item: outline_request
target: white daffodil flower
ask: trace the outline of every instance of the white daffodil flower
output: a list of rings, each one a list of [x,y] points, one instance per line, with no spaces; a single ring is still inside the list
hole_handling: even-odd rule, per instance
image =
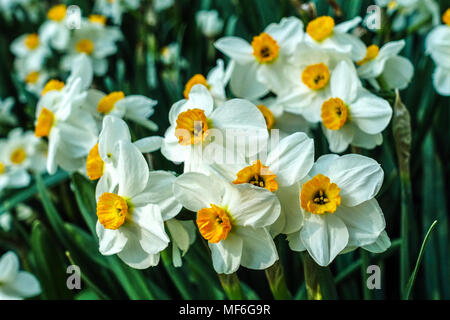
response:
[[[290,210],[293,206],[283,206],[285,201],[293,201],[293,199],[285,196],[285,193],[289,193],[288,187],[292,186],[302,180],[312,168],[314,161],[314,142],[305,133],[297,132],[286,137],[281,140],[266,154],[262,154],[254,161],[248,161],[248,159],[242,159],[240,163],[230,164],[213,164],[208,168],[215,174],[234,184],[250,184],[259,188],[263,188],[272,192],[280,199],[281,207],[281,213],[279,217],[270,228],[272,235],[275,236],[280,233],[288,234],[298,230],[301,227],[300,220],[296,218],[297,212]]]
[[[147,163],[138,148],[129,142],[120,140],[117,144],[119,158],[117,162],[117,184],[103,185],[97,193],[97,212],[98,220],[96,229],[100,245],[99,250],[104,255],[111,255],[115,254],[127,264],[133,268],[142,269],[157,265],[159,261],[159,253],[168,246],[169,239],[164,229],[164,221],[172,218],[181,210],[181,206],[173,197],[172,187],[175,177],[168,172],[149,172]]]
[[[348,154],[343,156],[333,155],[324,155],[317,160],[307,178],[298,184],[296,193],[291,196],[299,200],[300,206],[294,202],[289,203],[297,213],[297,219],[302,219],[302,226],[300,230],[288,235],[289,247],[295,251],[307,251],[320,266],[328,266],[338,254],[345,252],[349,248],[368,246],[375,243],[385,229],[385,220],[381,209],[375,197],[382,185],[384,174],[382,168],[375,160],[356,154]]]
[[[26,187],[30,181],[30,176],[27,170],[32,170],[36,172],[40,172],[44,170],[45,166],[45,158],[39,148],[41,143],[41,141],[34,136],[33,132],[23,132],[22,128],[15,128],[9,132],[7,139],[3,140],[0,140],[0,190],[1,190],[7,187],[14,188]]]
[[[241,38],[233,37],[225,37],[220,39],[215,42],[215,47],[236,63],[231,76],[230,86],[233,93],[238,97],[250,99],[257,99],[265,95],[271,90],[276,92],[279,91],[284,75],[283,69],[296,47],[303,39],[303,23],[297,17],[288,17],[281,20],[278,24],[272,23],[259,35],[254,37],[251,44]]]
[[[120,25],[122,22],[122,15],[129,11],[138,9],[140,5],[140,0],[117,0],[113,1],[109,0],[96,0],[94,7],[94,12],[97,12],[107,17],[111,18],[114,24]]]
[[[322,104],[325,100],[329,99],[331,94],[329,82],[330,78],[333,73],[336,66],[340,61],[348,61],[351,65],[351,61],[346,55],[330,50],[321,49],[308,44],[302,43],[296,49],[292,55],[290,61],[291,65],[284,70],[287,79],[283,84],[283,89],[277,93],[277,102],[283,106],[285,111],[301,115],[309,122],[316,123],[320,121],[320,112]]]
[[[82,20],[80,29],[74,29],[69,42],[67,54],[62,58],[61,67],[65,70],[70,70],[74,60],[81,54],[86,54],[92,62],[92,64],[95,75],[102,76],[107,72],[108,66],[107,57],[117,53],[117,48],[116,41],[120,40],[123,36],[120,30],[116,27],[110,27],[101,25],[101,23],[93,22],[86,20]]]
[[[47,170],[50,174],[55,173],[58,166],[67,171],[72,172],[79,169],[83,166],[85,159],[93,145],[97,142],[98,130],[97,125],[91,114],[82,109],[82,105],[85,103],[87,92],[83,89],[82,78],[76,78],[65,86],[60,90],[52,90],[43,95],[37,104],[35,134],[38,137],[48,137],[48,145]]]
[[[191,221],[183,221],[175,219],[171,219],[165,222],[172,242],[172,262],[175,267],[182,267],[182,258],[186,253],[191,245],[195,242],[196,236],[196,229],[195,224]]]
[[[0,259],[0,300],[19,300],[36,296],[41,293],[41,288],[39,282],[34,275],[25,271],[19,271],[19,260],[16,254],[12,251],[7,251]]]
[[[234,62],[229,63],[226,69],[224,67],[224,63],[222,59],[218,59],[215,67],[210,70],[206,78],[201,74],[196,74],[188,80],[185,86],[183,94],[185,99],[189,99],[189,94],[191,90],[194,85],[201,84],[205,86],[209,91],[214,99],[214,105],[218,106],[226,101],[226,94],[225,89],[230,79],[234,66]]]
[[[213,38],[221,33],[224,24],[223,20],[219,16],[217,10],[201,10],[196,13],[196,21],[199,28],[205,36],[209,38]]]
[[[117,167],[119,156],[118,151],[118,141],[123,141],[131,143],[131,134],[127,125],[122,119],[107,115],[103,120],[103,126],[98,138],[98,142],[93,146],[88,155],[86,161],[86,172],[88,177],[92,180],[100,179],[97,185],[97,190],[103,189],[103,185],[115,185],[117,182]],[[133,143],[142,153],[146,153],[155,151],[159,149],[162,141],[162,137],[149,137],[138,140]]]
[[[46,15],[48,19],[41,25],[38,32],[40,37],[44,43],[53,48],[60,51],[67,49],[70,37],[70,30],[67,23],[67,6],[64,4],[57,4],[50,8]]]
[[[408,85],[412,78],[414,70],[412,63],[406,58],[399,56],[398,54],[403,48],[405,44],[405,40],[402,40],[389,42],[380,48],[376,45],[373,44],[366,48],[366,56],[361,60],[357,62],[358,67],[357,71],[360,78],[368,80],[376,89],[381,89],[376,78],[381,77],[389,89],[405,89]]]
[[[433,84],[437,92],[441,95],[446,96],[450,96],[450,9],[447,9],[442,17],[444,24],[436,27],[428,34],[425,44],[426,46],[426,53],[431,56],[436,65],[433,75]]]
[[[12,112],[12,106],[13,108],[15,102],[13,97],[8,97],[2,100],[0,98],[0,124],[16,125],[17,123],[17,118]]]
[[[348,55],[353,61],[358,61],[364,58],[365,52],[365,47],[363,42],[357,37],[347,32],[358,25],[362,21],[361,17],[356,17],[348,21],[335,25],[335,22],[333,18],[329,16],[321,16],[309,22],[306,29],[305,42],[321,48],[330,50]]]
[[[340,153],[346,150],[350,144],[359,147],[370,149],[382,143],[382,132],[388,125],[392,116],[392,109],[387,101],[371,93],[362,87],[353,65],[342,60],[335,69],[330,79],[331,97],[323,103],[321,108],[322,128],[324,133],[329,143],[329,147],[332,152]]]
[[[264,116],[269,134],[271,134],[273,130],[278,130],[278,134],[280,138],[284,138],[293,133],[298,132],[303,132],[309,135],[310,131],[311,124],[302,116],[298,114],[289,113],[284,110],[284,106],[280,103],[276,97],[269,97],[262,100],[258,100],[254,101],[255,104]]]
[[[171,108],[169,115],[170,126],[167,130],[161,148],[162,154],[171,161],[180,163],[184,162],[185,172],[192,171],[202,171],[200,168],[205,161],[223,162],[232,152],[234,156],[239,153],[250,156],[256,154],[266,146],[268,135],[264,118],[255,105],[248,101],[241,99],[228,100],[220,106],[214,109],[212,96],[204,85],[196,85],[190,90],[189,99],[176,102]],[[226,144],[227,150],[223,149]]]
[[[88,91],[87,102],[85,107],[96,119],[101,120],[103,116],[110,115],[130,120],[152,131],[158,131],[158,125],[149,119],[148,118],[154,114],[154,108],[158,101],[153,100],[142,95],[126,95],[121,91],[117,91],[106,94],[96,89],[91,89]]]
[[[10,47],[11,52],[18,58],[27,58],[23,60],[27,65],[37,66],[42,65],[46,57],[49,56],[50,52],[46,44],[42,41],[37,33],[28,33],[20,36],[13,40]]]
[[[174,187],[174,194],[184,207],[197,213],[197,225],[202,236],[206,239],[211,250],[214,269],[219,274],[229,274],[237,271],[240,265],[251,269],[262,270],[272,265],[278,258],[277,250],[267,227],[274,223],[280,213],[280,205],[275,195],[271,191],[248,184],[234,185],[213,176],[207,176],[199,173],[189,172],[177,177]]]

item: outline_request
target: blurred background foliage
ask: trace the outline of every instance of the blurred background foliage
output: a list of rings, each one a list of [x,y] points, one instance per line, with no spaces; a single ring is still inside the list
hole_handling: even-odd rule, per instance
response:
[[[226,295],[212,267],[212,262],[199,237],[185,256],[183,267],[177,268],[172,267],[170,248],[164,251],[160,265],[142,271],[129,268],[115,256],[108,257],[100,255],[95,230],[96,216],[95,185],[78,174],[71,176],[64,172],[59,172],[52,176],[35,177],[30,187],[6,192],[0,196],[0,214],[8,210],[13,211],[17,204],[23,202],[32,207],[35,213],[31,219],[19,222],[14,214],[12,232],[0,231],[0,254],[11,248],[20,254],[23,268],[35,274],[41,282],[42,294],[36,298],[50,299],[225,299]],[[213,46],[214,39],[208,39],[199,31],[195,21],[195,13],[201,9],[216,9],[225,21],[223,35],[235,35],[250,41],[270,23],[277,22],[283,17],[296,15],[306,24],[311,17],[298,0],[176,0],[173,8],[157,13],[151,11],[151,1],[144,1],[141,10],[125,14],[121,28],[126,37],[119,45],[118,54],[110,58],[110,69],[105,77],[95,79],[94,86],[107,92],[122,90],[127,94],[142,94],[158,101],[152,120],[159,124],[159,135],[163,135],[168,125],[168,112],[172,104],[182,98],[184,84],[195,73],[206,74],[215,64],[217,58],[224,58]],[[381,30],[375,33],[367,31],[362,37],[366,44],[376,43],[380,46],[387,41],[404,38],[407,44],[401,54],[409,58],[415,67],[415,74],[408,88],[401,92],[401,97],[411,116],[412,135],[411,166],[412,205],[407,211],[408,227],[408,254],[412,271],[426,232],[434,220],[438,222],[429,239],[412,292],[412,299],[450,299],[449,228],[448,200],[450,175],[450,102],[448,97],[439,96],[433,88],[431,78],[435,65],[425,53],[424,40],[426,35],[407,31],[399,33],[390,33],[390,20],[384,20]],[[386,230],[393,244],[385,253],[361,255],[361,250],[338,256],[331,267],[340,299],[398,299],[402,297],[402,286],[400,282],[401,190],[394,140],[391,127],[384,131],[384,143],[375,149],[360,152],[377,160],[384,168],[385,178],[378,200],[386,218]],[[25,17],[24,21],[0,21],[0,97],[16,96],[14,111],[19,116],[19,126],[33,131],[36,98],[27,93],[13,72],[13,57],[9,49],[11,41],[25,32],[36,32],[40,23],[31,23]],[[289,288],[295,299],[306,299],[306,293],[300,253],[290,251],[283,236],[277,236],[276,241]],[[339,23],[359,15],[365,17],[367,8],[374,1],[358,0],[344,0],[336,1],[314,0],[316,15],[332,15]],[[273,299],[264,271],[248,270],[241,267],[237,273],[247,299]],[[364,269],[369,263],[381,266],[382,282],[380,290],[364,290],[367,274]],[[67,267],[72,264],[80,266],[82,273],[82,290],[67,290]],[[170,65],[163,64],[160,58],[162,49],[172,43],[178,43],[180,56]],[[182,168],[173,164],[158,152],[151,155],[154,169],[172,170],[180,173]],[[313,132],[316,148],[316,158],[329,152],[325,138],[318,128]],[[78,5],[85,15],[92,11],[92,2],[87,0],[63,2]],[[153,134],[141,127],[129,124],[135,139]],[[44,4],[39,22],[45,18],[46,9],[57,1],[40,1]],[[394,92],[381,92],[393,104]],[[449,7],[449,1],[438,1],[442,11]],[[2,127],[0,135],[4,137],[10,128]],[[22,103],[16,98],[25,94],[26,100]],[[185,218],[193,218],[187,212]],[[339,7],[329,5],[335,2]]]

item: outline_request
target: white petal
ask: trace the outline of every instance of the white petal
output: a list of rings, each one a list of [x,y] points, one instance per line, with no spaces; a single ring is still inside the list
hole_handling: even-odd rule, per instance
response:
[[[154,107],[157,103],[156,101],[141,95],[130,95],[122,99],[117,102],[114,106],[120,108],[121,104],[126,110],[126,116],[132,118],[139,118],[146,119],[151,116],[154,112]]]
[[[357,99],[349,106],[350,110],[351,120],[363,131],[369,134],[376,134],[381,132],[386,128],[390,121],[392,116],[392,109],[388,102],[364,89],[359,92]]]
[[[101,254],[106,255],[111,255],[119,253],[124,247],[127,242],[127,238],[123,232],[119,229],[117,230],[105,229],[98,220],[96,226],[96,232],[99,239],[99,250]]]
[[[284,227],[280,233],[289,234],[294,232],[300,229],[303,224],[303,215],[300,208],[300,187],[297,183],[289,187],[280,188],[276,193],[281,205],[281,213],[285,218],[285,223]]]
[[[190,173],[185,173],[178,177],[175,181],[173,189],[175,197],[183,206],[189,210],[196,212],[204,208],[209,208],[211,204],[218,205],[222,203],[222,198],[225,191],[224,182],[219,179],[212,176],[208,176],[199,173],[189,172]]]
[[[149,169],[146,160],[140,151],[132,143],[121,140],[119,142],[118,140],[119,156],[117,167],[119,186],[118,195],[129,197],[131,198],[141,192],[147,184],[149,173]]]
[[[329,177],[331,181],[337,184],[340,189],[341,203],[345,206],[352,207],[370,199],[374,198],[380,189],[384,178],[384,173],[379,163],[372,159],[361,155],[353,154],[347,154],[335,160],[329,169]]]
[[[13,281],[16,277],[18,273],[19,269],[19,260],[16,254],[12,251],[8,251],[1,257],[0,262],[0,282],[8,282]]]
[[[332,214],[319,215],[308,213],[305,217],[304,224],[300,232],[301,240],[308,252],[317,264],[321,266],[328,266],[340,252],[346,247],[349,237],[347,229],[344,223],[336,216]]]
[[[270,234],[265,228],[237,227],[235,231],[243,240],[243,244],[241,260],[240,264],[245,267],[250,269],[257,270],[265,269],[272,265],[278,258],[277,250]]]
[[[218,274],[230,274],[237,271],[239,267],[241,259],[243,247],[243,242],[242,238],[232,233],[229,233],[226,239],[221,241],[218,243],[208,243],[210,249],[212,254],[213,266],[215,270]]]
[[[269,153],[266,163],[275,174],[276,172],[276,180],[280,187],[285,186],[289,186],[302,179],[310,170],[314,162],[314,141],[305,134],[303,133],[297,132],[281,140],[277,146]]]
[[[242,226],[250,226],[258,228],[268,226],[275,222],[279,215],[281,209],[279,201],[275,194],[266,189],[257,187],[250,184],[239,184],[228,188],[224,196],[223,204],[227,206],[237,225]]]
[[[354,126],[351,124],[346,124],[341,128],[337,130],[331,130],[322,125],[322,130],[327,139],[329,144],[329,148],[332,152],[339,153],[344,152],[352,142],[354,135]]]
[[[299,252],[306,251],[306,248],[303,243],[301,239],[300,232],[302,230],[299,230],[295,232],[287,235],[286,239],[288,240],[289,247],[291,250]]]
[[[161,143],[162,145],[163,138],[158,136],[150,136],[152,137],[143,138],[138,140],[133,143],[142,153],[148,153],[153,152],[161,148]]]
[[[353,65],[348,62],[344,60],[339,63],[333,71],[330,80],[331,94],[333,97],[337,97],[343,100],[345,104],[349,104],[356,98],[358,87],[362,86],[359,80],[355,69]]]
[[[358,128],[355,128],[355,132],[354,137],[352,142],[352,146],[359,147],[367,149],[372,149],[382,144],[383,140],[383,137],[381,133],[371,135],[366,133]]]
[[[358,247],[369,244],[374,242],[385,228],[385,220],[381,209],[378,204],[377,200],[373,199],[352,207],[339,206],[335,214],[337,216],[345,223],[349,234],[349,238],[348,245]]]
[[[131,137],[130,132],[128,126],[125,121],[121,119],[114,116],[106,115],[103,120],[103,128],[99,136],[99,153],[102,159],[105,160],[118,155],[114,154],[116,144],[119,140],[123,140],[129,142],[131,141]],[[119,159],[109,159],[112,161],[116,161]]]
[[[153,204],[149,204],[143,207],[134,208],[132,215],[133,222],[139,226],[139,234],[135,234],[139,238],[139,242],[144,251],[151,254],[155,254],[165,249],[170,241],[166,233],[165,233],[163,220],[161,216],[161,212],[158,206]]]
[[[257,80],[258,78],[257,73],[259,66],[258,62],[252,61],[245,64],[236,64],[233,69],[230,82],[230,87],[232,92],[236,97],[249,99],[250,100],[257,99],[265,95],[269,92],[268,88],[263,84]]]
[[[446,96],[450,96],[450,69],[446,69],[439,66],[437,66],[434,73],[433,74],[433,83],[436,90],[440,95]]]
[[[398,56],[396,56],[387,60],[385,66],[384,72],[382,74],[383,78],[391,89],[405,89],[408,85],[412,78],[414,71],[414,67],[410,61],[406,58]]]
[[[373,253],[381,253],[385,251],[391,246],[391,242],[386,232],[387,231],[382,231],[382,232],[375,242],[364,246],[362,248]]]
[[[28,272],[24,271],[20,271],[14,281],[14,282],[6,284],[6,288],[11,294],[26,298],[32,297],[37,295],[41,293],[41,288],[39,282],[35,276]]]
[[[163,171],[153,171],[149,173],[149,177],[147,185],[143,191],[137,196],[132,199],[133,204],[137,206],[149,203],[155,204],[159,206],[164,221],[168,220],[176,216],[181,210],[182,206],[175,198],[173,192],[173,187],[176,177],[171,173]]]
[[[225,37],[215,41],[214,45],[217,49],[226,55],[240,64],[247,63],[254,61],[253,50],[250,44],[246,41],[240,38],[236,37]]]
[[[288,55],[292,53],[295,48],[303,39],[304,33],[303,28],[304,26],[302,21],[296,17],[292,16],[290,17],[286,17],[281,19],[280,23],[273,23],[267,26],[264,31],[273,37],[282,50],[282,54]]]

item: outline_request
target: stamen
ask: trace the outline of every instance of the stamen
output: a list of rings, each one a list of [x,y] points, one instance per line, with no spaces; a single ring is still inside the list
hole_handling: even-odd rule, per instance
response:
[[[321,174],[320,173],[307,182],[303,184],[300,195],[301,205],[303,209],[314,214],[334,213],[341,202],[340,190],[336,184],[330,182],[329,178]]]
[[[276,175],[270,170],[268,166],[264,166],[259,159],[250,166],[244,168],[237,173],[237,178],[233,182],[233,184],[238,184],[249,183],[258,187],[265,188],[270,191],[274,192],[278,189],[278,185],[276,179]]]
[[[279,50],[279,46],[275,40],[267,33],[264,32],[259,35],[254,37],[251,44],[253,48],[253,54],[257,61],[261,63],[269,63],[274,61],[278,56]]]
[[[339,98],[331,98],[327,100],[322,104],[321,112],[322,122],[324,126],[330,130],[338,130],[344,126],[349,119],[349,111],[347,105]]]
[[[318,64],[310,65],[305,68],[302,72],[301,78],[303,83],[311,89],[314,90],[318,90],[324,88],[328,83],[330,75],[328,68],[323,62]]]
[[[201,235],[207,240],[211,243],[217,243],[221,241],[226,239],[228,235],[232,228],[232,221],[231,217],[228,212],[224,209],[220,207],[210,203],[211,208],[204,208],[198,211],[197,216],[197,224]]]

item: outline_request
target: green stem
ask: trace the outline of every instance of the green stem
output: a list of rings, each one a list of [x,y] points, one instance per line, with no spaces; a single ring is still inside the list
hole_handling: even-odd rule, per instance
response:
[[[188,300],[192,299],[192,297],[190,293],[189,292],[189,288],[188,284],[182,276],[181,271],[182,270],[176,270],[172,263],[172,259],[170,255],[168,254],[167,249],[161,252],[161,258],[166,269],[171,279],[176,287],[180,293],[183,299]]]
[[[286,280],[284,274],[283,268],[281,264],[280,259],[271,266],[265,270],[265,272],[271,291],[273,295],[276,300],[288,300],[292,299],[292,295],[287,287]]]
[[[309,300],[337,300],[337,294],[332,275],[329,267],[322,267],[316,264],[316,263],[309,255],[307,251],[301,253],[303,262],[305,279],[307,295]]]
[[[240,282],[235,272],[231,274],[218,274],[219,279],[222,286],[226,294],[230,300],[243,300],[244,296],[240,285]]]

